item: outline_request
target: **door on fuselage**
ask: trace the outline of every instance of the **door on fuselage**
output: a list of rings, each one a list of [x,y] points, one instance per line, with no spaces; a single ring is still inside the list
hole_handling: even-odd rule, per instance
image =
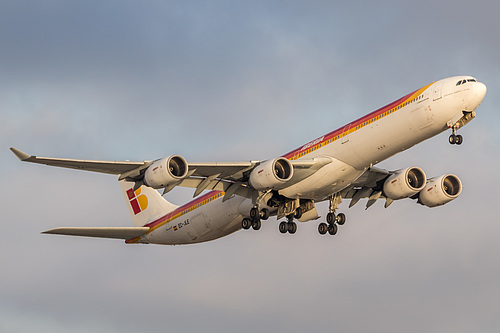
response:
[[[434,101],[439,99],[442,98],[442,87],[444,82],[437,82],[434,86],[433,99]]]

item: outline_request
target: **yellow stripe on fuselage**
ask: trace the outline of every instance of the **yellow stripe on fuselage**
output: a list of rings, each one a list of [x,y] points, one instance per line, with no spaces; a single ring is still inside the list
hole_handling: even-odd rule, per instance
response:
[[[226,192],[218,191],[212,191],[180,207],[158,219],[145,225],[145,226],[150,228],[146,234],[148,234],[172,221],[182,216],[203,206],[223,196]],[[141,239],[138,237],[133,239],[127,240],[126,243],[136,243]]]
[[[413,102],[417,101],[416,99],[424,93],[434,82],[433,82],[383,107],[348,124],[311,142],[315,144],[307,144],[282,156],[291,160],[296,160],[305,156],[320,148],[321,148],[350,134],[403,108]],[[313,142],[318,141],[317,144]]]

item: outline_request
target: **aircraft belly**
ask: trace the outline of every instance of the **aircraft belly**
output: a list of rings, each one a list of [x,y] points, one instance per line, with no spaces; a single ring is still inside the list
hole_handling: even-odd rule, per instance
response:
[[[354,180],[358,178],[364,171],[353,168],[352,166],[337,159],[332,158],[332,163],[325,166],[309,177],[297,183],[279,191],[280,194],[289,198],[317,198],[320,196],[323,198],[328,195],[341,190],[350,184]]]
[[[239,205],[245,198],[236,196],[224,202],[220,198],[204,206],[194,210],[169,222],[147,235],[148,242],[156,244],[175,245],[191,244],[203,242],[223,237],[241,229],[241,216],[238,210]]]
[[[209,208],[213,226],[215,231],[222,233],[227,232],[228,228],[232,231],[232,224],[234,219],[240,219],[241,215],[239,212],[239,206],[246,198],[238,196],[234,196],[222,203],[222,199],[216,201],[213,206]],[[238,227],[241,227],[241,219],[238,223]]]

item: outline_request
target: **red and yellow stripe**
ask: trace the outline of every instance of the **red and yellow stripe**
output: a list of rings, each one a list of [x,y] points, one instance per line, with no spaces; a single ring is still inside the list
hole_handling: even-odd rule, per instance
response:
[[[428,88],[435,82],[433,82],[411,93],[410,93],[395,101],[364,116],[352,122],[317,139],[312,141],[314,143],[309,146],[307,144],[296,149],[282,156],[291,160],[296,160],[320,148],[325,146],[354,132],[359,129],[387,116],[399,110],[405,106],[413,102]]]
[[[148,234],[166,224],[190,212],[211,202],[223,196],[226,193],[222,191],[211,191],[182,206],[167,214],[154,221],[147,224],[144,226],[150,228],[146,234]],[[140,236],[132,239],[126,240],[126,244],[136,243],[140,240]]]

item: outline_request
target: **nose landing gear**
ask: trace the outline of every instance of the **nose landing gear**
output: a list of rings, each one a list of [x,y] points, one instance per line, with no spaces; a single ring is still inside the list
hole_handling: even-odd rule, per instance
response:
[[[461,135],[457,135],[453,134],[449,136],[449,143],[452,144],[461,145],[463,141],[463,137]]]
[[[449,143],[452,144],[461,145],[463,141],[463,137],[460,135],[455,134],[457,133],[458,126],[457,125],[452,127],[452,133],[449,137]]]

